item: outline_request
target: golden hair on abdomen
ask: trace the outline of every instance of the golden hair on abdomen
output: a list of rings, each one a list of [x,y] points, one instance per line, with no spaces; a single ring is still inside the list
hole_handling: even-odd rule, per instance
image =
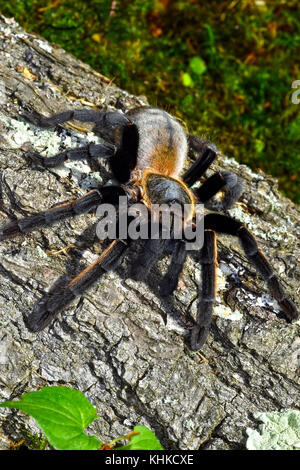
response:
[[[150,168],[158,173],[173,177],[179,176],[187,156],[188,149],[186,136],[182,127],[174,118],[164,111],[155,108],[141,107],[128,114],[133,118],[139,130],[139,156],[136,169],[143,169]]]

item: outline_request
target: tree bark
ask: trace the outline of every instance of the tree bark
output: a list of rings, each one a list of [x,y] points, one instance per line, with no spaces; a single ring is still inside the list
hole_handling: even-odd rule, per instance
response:
[[[169,260],[165,258],[153,271],[147,283],[135,282],[127,277],[128,267],[135,259],[133,250],[118,272],[109,272],[82,297],[73,302],[48,329],[36,334],[29,332],[24,322],[36,300],[64,273],[74,274],[93,261],[101,250],[101,245],[95,235],[96,216],[87,214],[0,244],[0,400],[13,399],[43,386],[64,385],[81,390],[98,410],[99,418],[88,429],[88,433],[96,434],[104,443],[127,433],[137,424],[144,424],[155,432],[165,449],[245,449],[247,427],[258,427],[252,413],[299,407],[299,324],[288,324],[279,312],[278,304],[271,298],[265,284],[249,263],[236,239],[228,236],[218,236],[218,295],[213,322],[208,340],[201,353],[192,353],[187,346],[190,332],[181,321],[182,315],[195,313],[197,302],[197,285],[201,276],[200,266],[189,256],[175,294],[167,299],[160,297],[158,287]],[[69,164],[52,170],[37,168],[25,158],[25,150],[31,147],[48,155],[100,139],[91,133],[88,125],[70,123],[54,129],[41,130],[20,116],[32,110],[48,116],[63,110],[87,107],[127,110],[147,103],[146,99],[133,96],[113,85],[110,80],[43,39],[22,30],[13,20],[2,17],[0,21],[0,169],[1,173],[0,226],[8,221],[10,217],[31,214],[86,193],[87,189],[106,182],[111,176],[107,165],[100,162],[92,168],[87,164]],[[299,307],[299,208],[280,194],[275,180],[261,172],[257,173],[223,155],[207,174],[221,169],[232,170],[242,178],[244,190],[240,201],[229,213],[246,224],[255,235],[287,290]],[[19,440],[28,432],[37,432],[38,428],[32,419],[20,412],[0,408],[1,447],[5,448],[8,439]]]

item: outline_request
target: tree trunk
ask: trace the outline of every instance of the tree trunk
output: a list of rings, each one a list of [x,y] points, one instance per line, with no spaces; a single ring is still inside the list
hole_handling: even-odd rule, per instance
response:
[[[49,328],[37,334],[29,332],[24,322],[36,300],[65,272],[74,274],[93,261],[102,247],[95,235],[96,216],[90,213],[0,244],[0,401],[19,397],[24,393],[52,385],[65,385],[81,390],[98,410],[99,418],[87,430],[105,442],[127,433],[137,424],[144,424],[155,432],[165,449],[245,449],[247,427],[257,428],[254,412],[280,410],[299,406],[299,324],[288,324],[279,312],[278,304],[270,297],[266,286],[247,259],[235,238],[223,235],[218,238],[218,294],[213,322],[208,340],[201,353],[192,353],[187,346],[190,332],[181,321],[182,315],[195,313],[197,302],[197,287],[201,273],[199,265],[189,256],[175,294],[167,299],[160,296],[158,286],[169,259],[164,259],[153,271],[147,283],[135,282],[126,276],[129,264],[134,262],[134,251],[117,272],[109,272],[95,285],[61,314]],[[31,214],[83,194],[90,188],[106,182],[111,176],[107,164],[67,164],[57,169],[40,169],[25,158],[25,150],[31,147],[48,155],[98,139],[87,125],[72,123],[43,131],[20,116],[27,112],[36,111],[48,116],[63,110],[86,107],[128,110],[146,103],[145,98],[137,98],[114,86],[108,79],[43,39],[25,32],[13,20],[0,19],[0,168],[1,174],[0,225],[9,221],[9,217]],[[208,174],[220,169],[231,170],[242,177],[244,190],[240,201],[229,213],[246,224],[254,233],[289,294],[298,302],[299,280],[299,209],[278,192],[276,181],[263,173],[255,174],[248,168],[227,157],[220,157]],[[28,431],[34,433],[38,429],[34,421],[23,413],[0,408],[0,423],[3,441],[20,439]]]

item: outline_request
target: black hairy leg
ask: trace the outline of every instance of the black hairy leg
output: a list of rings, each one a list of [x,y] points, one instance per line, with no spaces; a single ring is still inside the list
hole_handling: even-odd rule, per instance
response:
[[[83,110],[69,110],[49,117],[45,117],[36,113],[27,116],[33,123],[43,128],[51,127],[74,119],[83,122],[95,122],[94,131],[114,143],[92,144],[76,149],[68,150],[46,159],[42,157],[36,152],[28,152],[27,156],[36,163],[46,167],[52,168],[62,163],[67,160],[76,160],[100,158],[108,159],[112,170],[119,182],[124,183],[129,180],[131,171],[136,167],[139,141],[139,137],[137,127],[123,114],[116,112],[103,112],[95,110],[81,109]]]
[[[126,183],[130,178],[131,171],[135,168],[137,163],[138,153],[139,138],[137,126],[133,124],[129,123],[123,127],[122,135],[119,147],[115,153],[110,159],[110,165],[113,173],[117,179],[121,183]]]
[[[54,206],[54,207],[28,217],[14,220],[0,227],[0,241],[8,239],[16,236],[25,234],[41,227],[49,226],[66,219],[77,215],[86,213],[104,203],[119,204],[119,196],[125,195],[125,191],[121,188],[117,186],[107,186],[98,189],[92,190],[80,198],[68,201]]]
[[[160,288],[160,292],[162,296],[167,296],[171,294],[177,288],[179,276],[183,268],[186,259],[187,253],[185,246],[185,242],[181,240],[173,240],[173,247],[171,261],[169,265],[168,269],[162,281]]]
[[[30,151],[26,153],[26,157],[27,157],[35,163],[48,168],[53,168],[63,163],[67,160],[89,160],[97,158],[108,159],[112,157],[115,153],[116,149],[113,145],[108,143],[104,144],[96,144],[92,143],[88,145],[83,147],[82,147],[64,151],[57,154],[51,157],[46,158],[42,157],[39,153]]]
[[[294,303],[287,295],[283,287],[277,277],[271,265],[264,254],[259,248],[256,240],[253,234],[242,223],[224,215],[218,214],[207,214],[204,220],[205,229],[210,229],[222,233],[233,235],[238,237],[246,255],[250,261],[258,271],[262,277],[267,283],[270,292],[277,301],[285,314],[286,318],[291,321],[297,320],[299,318],[299,314]]]
[[[216,158],[218,154],[217,147],[216,149],[215,145],[200,138],[195,136],[189,136],[189,145],[194,149],[200,154],[198,158],[190,167],[184,174],[182,178],[185,183],[189,186],[191,186],[198,180],[203,176],[206,171]]]
[[[216,145],[208,140],[202,137],[200,137],[196,135],[188,134],[187,137],[188,141],[189,151],[191,150],[195,152],[200,155],[199,156],[200,158],[208,147],[215,151],[217,153],[218,153]]]
[[[163,239],[148,239],[144,245],[143,252],[139,255],[132,268],[131,273],[131,277],[135,280],[144,280],[147,276],[150,270],[159,259],[166,249],[168,244],[169,240]]]
[[[35,112],[33,113],[26,113],[25,117],[29,119],[29,121],[38,126],[43,128],[47,128],[56,126],[72,120],[76,120],[82,122],[90,122],[95,124],[95,130],[105,131],[106,130],[109,134],[117,128],[121,128],[131,122],[125,115],[118,112],[108,112],[90,109],[77,109],[75,110],[67,110],[57,114],[47,117],[46,117]]]
[[[82,271],[63,288],[60,290],[49,293],[35,303],[32,314],[28,317],[26,322],[29,329],[35,332],[42,330],[52,322],[60,311],[65,308],[77,297],[83,294],[89,288],[107,271],[115,269],[119,265],[123,258],[129,244],[123,240],[116,239],[107,247],[96,261]]]
[[[211,176],[202,184],[200,188],[195,189],[194,193],[200,202],[205,203],[222,189],[225,191],[225,195],[222,201],[223,209],[229,209],[238,200],[242,192],[242,186],[240,180],[234,173],[227,171],[219,171]],[[191,186],[203,176],[206,171],[210,166],[218,155],[218,151],[215,145],[208,141],[195,136],[189,135],[189,147],[191,148],[200,154],[198,158],[184,174],[183,179],[188,186]]]
[[[216,274],[217,260],[216,235],[214,231],[205,229],[204,236],[204,243],[200,253],[200,261],[202,269],[202,290],[199,292],[200,296],[197,313],[196,324],[193,328],[191,334],[191,349],[196,350],[201,349],[207,338],[212,318],[214,302],[216,295]]]
[[[242,193],[242,185],[240,180],[237,175],[231,172],[227,171],[219,171],[211,176],[198,188],[193,191],[199,201],[200,202],[205,203],[221,190],[223,189],[226,192],[222,200],[223,209],[227,210],[231,208],[234,204],[240,197]]]

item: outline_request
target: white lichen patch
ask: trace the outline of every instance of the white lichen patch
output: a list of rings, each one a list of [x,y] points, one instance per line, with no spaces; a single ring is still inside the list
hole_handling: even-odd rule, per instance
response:
[[[26,121],[9,118],[0,112],[0,119],[5,125],[6,129],[5,138],[8,144],[12,148],[19,148],[26,143],[30,143],[32,147],[44,157],[49,157],[67,149],[70,149],[85,145],[92,142],[98,143],[100,139],[91,132],[83,135],[76,134],[73,132],[69,132],[69,135],[59,135],[55,129],[41,129]],[[83,161],[68,161],[63,164],[50,170],[63,178],[68,177],[77,183],[84,189],[88,189],[96,186],[101,183],[102,179],[99,173],[90,175],[91,170],[88,164]]]
[[[218,291],[222,290],[226,290],[227,283],[226,276],[229,275],[237,274],[229,265],[221,262],[219,266],[219,268],[217,268],[217,285]]]
[[[43,249],[38,245],[37,246],[37,250],[39,254],[42,258],[47,259],[49,261],[51,261],[51,259]]]
[[[100,186],[103,180],[100,174],[100,172],[93,172],[93,173],[80,180],[80,187],[85,190],[86,190]],[[80,172],[79,175],[80,176],[81,176]]]
[[[279,313],[281,310],[277,301],[268,294],[255,295],[241,288],[239,291],[239,296],[243,299],[244,303],[248,303],[254,306],[270,310],[275,313]],[[217,292],[221,292],[227,289],[227,283],[226,276],[229,275],[239,281],[239,276],[243,274],[243,270],[239,270],[230,265],[221,262],[220,266],[217,270]],[[237,321],[241,320],[243,316],[241,312],[237,310],[233,311],[227,306],[225,306],[221,296],[216,296],[216,305],[213,313],[221,318],[233,321]]]
[[[267,294],[263,294],[260,296],[258,296],[257,295],[255,304],[260,307],[271,307],[274,312],[278,313],[280,312],[280,308],[278,302],[269,295]]]
[[[7,99],[5,89],[5,84],[2,82],[0,82],[0,105],[4,105],[6,103]]]
[[[13,32],[12,30],[15,28],[19,27],[19,24],[13,19],[15,18],[7,18],[2,15],[1,14],[1,19],[2,19],[4,23],[0,25],[0,32],[1,32],[5,35],[9,34]],[[3,25],[5,24],[6,26]]]
[[[240,321],[243,317],[242,313],[237,310],[231,310],[228,306],[224,305],[224,303],[220,296],[216,296],[216,304],[214,308],[214,314],[223,319],[233,321]],[[238,276],[237,271],[232,268],[228,265],[224,263],[220,263],[220,267],[217,270],[217,290],[218,292],[226,290],[227,284],[226,275]]]
[[[194,428],[194,422],[191,420],[185,420],[183,423],[183,427],[186,429],[191,430]]]
[[[243,317],[242,313],[237,310],[232,311],[231,309],[223,304],[219,305],[216,305],[214,309],[214,314],[223,319],[233,321],[240,321]]]
[[[243,289],[241,289],[241,297],[245,303],[250,303],[251,305],[270,310],[275,313],[280,313],[281,310],[279,305],[277,301],[269,295],[267,294],[255,295]]]
[[[237,203],[233,208],[229,210],[230,215],[237,220],[245,224],[249,230],[251,230],[253,234],[261,239],[267,240],[282,241],[286,238],[287,234],[287,229],[284,223],[279,226],[274,227],[270,226],[267,231],[261,228],[261,224],[256,223],[255,215],[250,215],[246,213],[242,206]]]
[[[254,414],[255,418],[263,423],[258,426],[258,431],[250,428],[246,430],[248,437],[246,445],[248,450],[300,450],[300,411],[296,410],[288,409],[279,412],[275,411],[271,412],[259,412]]]
[[[187,335],[189,334],[185,329],[177,320],[172,317],[172,315],[168,315],[166,318],[166,323],[165,327],[170,331],[172,331],[177,333],[180,335]]]
[[[50,44],[43,41],[39,39],[34,39],[34,42],[36,42],[40,48],[51,54],[53,50],[52,46]]]

